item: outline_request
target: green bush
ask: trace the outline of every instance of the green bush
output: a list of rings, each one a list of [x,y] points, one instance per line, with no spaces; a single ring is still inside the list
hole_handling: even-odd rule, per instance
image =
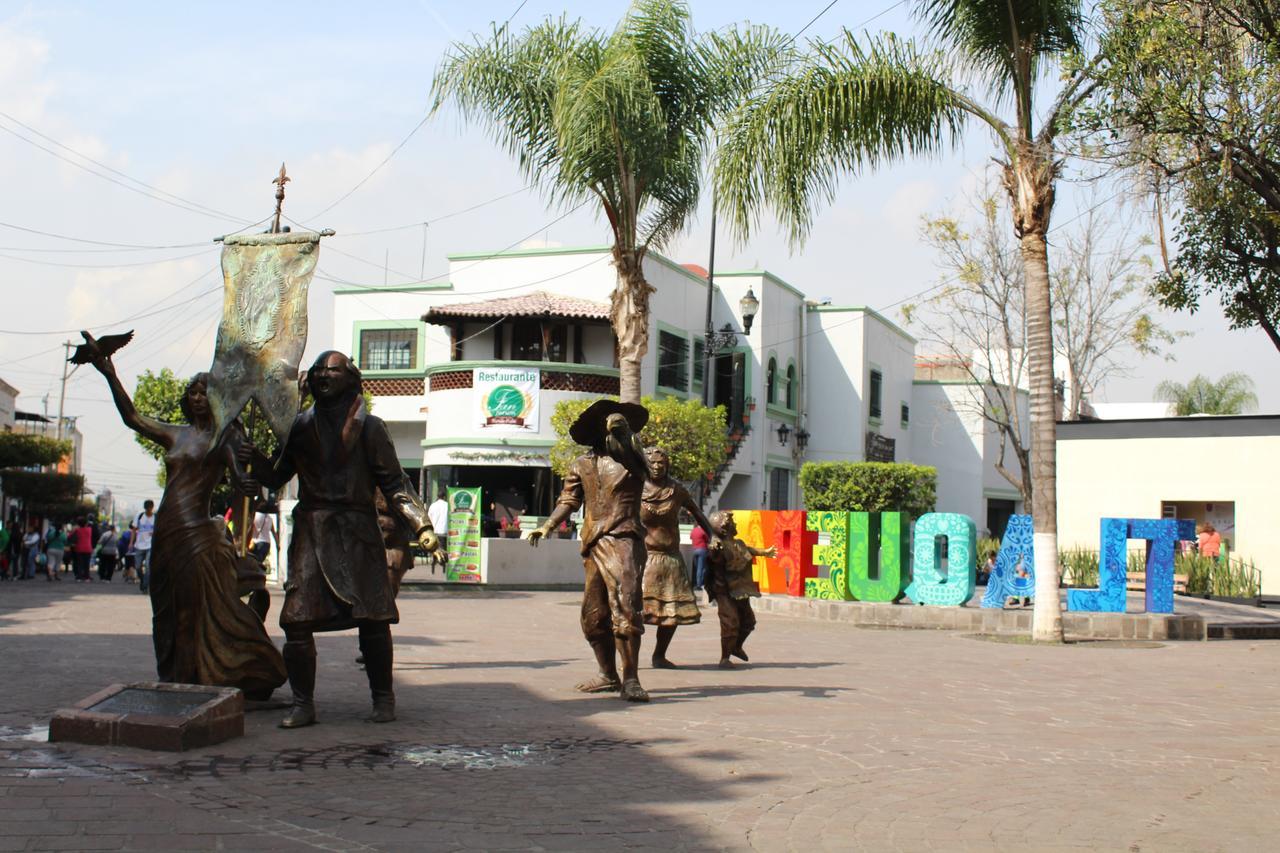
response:
[[[668,452],[670,463],[670,474],[675,479],[696,484],[722,464],[726,455],[726,412],[723,406],[708,408],[698,400],[683,400],[672,397],[657,398],[645,397],[641,401],[650,414],[648,422],[639,436],[645,446],[657,445]],[[557,441],[550,451],[551,465],[556,474],[563,477],[574,459],[588,450],[569,438],[569,428],[581,413],[599,398],[585,398],[558,401],[550,418],[557,435]]]
[[[873,512],[900,511],[917,518],[933,510],[936,502],[936,468],[905,463],[853,462],[811,462],[803,464],[799,476],[799,484],[803,494],[805,508],[810,511],[852,511]]]
[[[1067,586],[1082,588],[1094,588],[1098,586],[1099,572],[1099,552],[1076,548],[1060,552],[1059,557],[1059,562],[1064,580]]]
[[[38,435],[12,432],[0,432],[0,468],[23,468],[56,464],[72,452],[72,443],[66,440],[61,441]]]

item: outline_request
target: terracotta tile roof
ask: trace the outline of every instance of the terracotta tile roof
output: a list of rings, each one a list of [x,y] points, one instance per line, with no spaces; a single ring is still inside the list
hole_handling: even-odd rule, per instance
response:
[[[435,306],[420,318],[427,323],[446,323],[460,318],[493,319],[504,317],[559,317],[603,321],[609,321],[609,305],[584,299],[541,291],[537,291],[521,295],[475,302]]]

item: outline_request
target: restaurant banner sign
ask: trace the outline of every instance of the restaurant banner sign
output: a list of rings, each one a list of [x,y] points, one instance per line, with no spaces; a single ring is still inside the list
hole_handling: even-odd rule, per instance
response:
[[[482,581],[480,516],[482,507],[482,493],[480,488],[450,488],[447,493],[449,512],[448,534],[447,538],[448,548],[446,572],[446,579],[451,582],[478,583]]]
[[[480,430],[491,432],[539,432],[539,403],[540,369],[500,368],[474,368],[473,387],[478,413]]]

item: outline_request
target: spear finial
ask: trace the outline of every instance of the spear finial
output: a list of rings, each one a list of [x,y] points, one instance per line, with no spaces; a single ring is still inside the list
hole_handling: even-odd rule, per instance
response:
[[[283,201],[285,197],[285,184],[291,180],[287,175],[285,164],[282,162],[278,176],[271,182],[277,185],[277,190],[275,195],[276,203],[273,224],[271,229],[272,233],[279,233],[281,230],[281,218]]]

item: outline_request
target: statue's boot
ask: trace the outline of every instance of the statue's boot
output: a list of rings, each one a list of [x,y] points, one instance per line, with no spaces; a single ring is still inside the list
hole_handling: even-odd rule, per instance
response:
[[[359,635],[360,647],[364,661],[372,698],[373,708],[368,721],[379,723],[393,722],[396,718],[392,677],[393,666],[393,642],[389,624],[361,626]]]
[[[278,724],[283,728],[296,728],[310,725],[316,722],[316,717],[313,697],[314,693],[316,668],[316,649],[313,635],[307,635],[305,639],[287,639],[282,650],[293,698],[293,704],[289,714]]]

